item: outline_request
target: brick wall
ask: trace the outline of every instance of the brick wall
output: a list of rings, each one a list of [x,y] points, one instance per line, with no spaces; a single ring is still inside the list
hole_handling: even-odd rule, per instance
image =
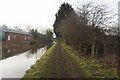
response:
[[[12,33],[10,32],[6,32],[5,34],[5,38],[4,43],[20,43],[27,42],[31,40],[32,40],[32,36],[23,34]],[[8,36],[9,36],[9,37],[8,38]]]

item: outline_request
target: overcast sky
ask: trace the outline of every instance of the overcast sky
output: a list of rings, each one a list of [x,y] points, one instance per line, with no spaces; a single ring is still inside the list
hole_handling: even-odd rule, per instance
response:
[[[35,26],[35,28],[37,28],[41,31],[45,29],[46,28],[51,28],[51,29],[53,28],[53,24],[55,20],[55,12],[56,14],[60,6],[63,2],[67,2],[73,5],[74,8],[77,4],[77,2],[84,3],[88,2],[90,1],[99,3],[103,2],[104,4],[108,5],[110,9],[113,9],[113,12],[117,13],[118,9],[118,1],[120,0],[99,0],[101,1],[95,0],[0,0],[0,25],[6,24],[5,25],[13,27],[14,26],[19,26],[24,29],[26,29],[26,26],[29,25]]]

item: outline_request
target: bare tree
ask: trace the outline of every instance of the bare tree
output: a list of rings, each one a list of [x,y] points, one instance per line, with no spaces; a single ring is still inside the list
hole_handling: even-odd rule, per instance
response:
[[[111,20],[114,16],[109,12],[107,7],[105,5],[99,4],[101,5],[96,5],[92,3],[87,3],[89,4],[85,4],[80,7],[78,7],[76,13],[74,12],[69,13],[69,16],[63,20],[64,21],[60,24],[59,22],[59,26],[62,26],[58,29],[59,31],[60,32],[61,32],[63,40],[68,44],[73,46],[76,49],[81,50],[81,45],[84,53],[85,52],[86,53],[91,46],[91,50],[89,50],[94,58],[95,54],[100,53],[99,50],[100,52],[99,48],[103,47],[105,42],[105,38],[104,38],[106,34],[105,34],[106,32],[105,31],[109,25],[110,25],[112,20]],[[100,45],[103,44],[103,46]],[[114,31],[115,33],[115,28]]]
[[[96,5],[92,3],[88,3],[84,5],[81,6],[83,7],[79,7],[76,9],[78,9],[77,13],[80,19],[80,22],[81,20],[83,21],[82,24],[83,22],[84,26],[88,26],[92,28],[90,29],[93,30],[89,32],[92,34],[87,36],[91,36],[91,45],[92,43],[91,49],[91,53],[93,54],[93,58],[96,52],[97,54],[97,50],[95,50],[95,46],[97,41],[99,41],[100,43],[100,39],[98,38],[102,38],[101,39],[102,42],[104,38],[104,30],[104,29],[108,29],[106,28],[113,22],[111,22],[112,20],[111,19],[116,15],[114,15],[110,13],[112,11],[109,11],[107,6],[105,5],[99,4],[101,5]],[[103,36],[103,37],[101,37],[99,36]]]

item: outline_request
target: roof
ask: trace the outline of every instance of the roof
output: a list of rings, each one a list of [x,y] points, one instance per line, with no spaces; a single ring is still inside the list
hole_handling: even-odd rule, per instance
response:
[[[26,32],[21,29],[16,30],[14,29],[7,28],[7,26],[3,25],[4,26],[0,26],[0,29],[5,32],[15,33],[18,34],[31,35],[30,33]]]

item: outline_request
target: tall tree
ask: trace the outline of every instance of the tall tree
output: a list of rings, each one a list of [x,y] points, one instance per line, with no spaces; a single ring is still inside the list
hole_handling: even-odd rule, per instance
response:
[[[63,21],[67,16],[68,18],[69,13],[73,11],[74,11],[72,7],[69,3],[63,3],[62,5],[61,3],[60,10],[59,8],[58,13],[56,13],[55,17],[56,15],[56,17],[55,21],[53,25],[54,27],[54,31],[57,37],[61,37],[61,34],[59,30],[60,24],[64,22]]]

